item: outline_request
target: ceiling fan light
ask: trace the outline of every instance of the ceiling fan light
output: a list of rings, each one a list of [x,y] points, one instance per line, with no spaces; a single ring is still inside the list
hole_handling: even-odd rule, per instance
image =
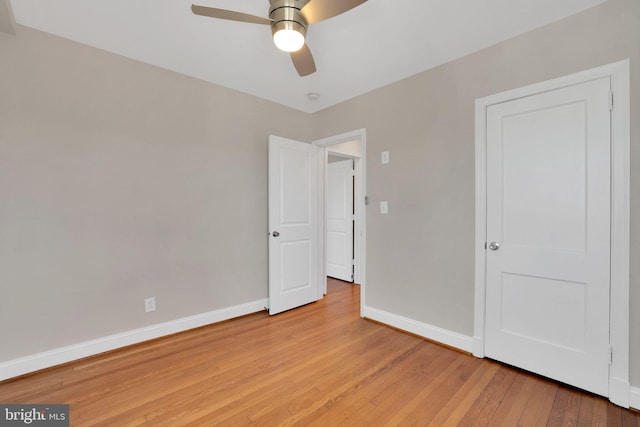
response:
[[[276,46],[281,50],[288,52],[293,52],[297,51],[302,48],[305,42],[305,38],[303,34],[296,30],[292,29],[283,29],[276,31],[273,35],[273,39]]]

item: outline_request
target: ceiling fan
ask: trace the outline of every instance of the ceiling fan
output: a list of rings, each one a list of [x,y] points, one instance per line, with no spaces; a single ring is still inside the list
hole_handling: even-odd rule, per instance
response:
[[[221,19],[268,25],[271,26],[274,42],[279,49],[290,53],[292,61],[299,75],[304,76],[314,73],[316,69],[313,57],[305,41],[308,25],[328,19],[343,13],[367,1],[368,0],[270,0],[270,5],[268,18],[253,15],[229,10],[196,5],[192,5],[191,9],[194,14]]]

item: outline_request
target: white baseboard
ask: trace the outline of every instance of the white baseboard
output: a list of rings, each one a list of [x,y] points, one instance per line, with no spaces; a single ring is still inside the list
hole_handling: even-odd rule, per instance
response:
[[[461,334],[444,329],[381,310],[366,306],[363,308],[363,317],[383,323],[394,327],[420,336],[466,352],[472,352],[473,348],[473,341],[472,337]]]
[[[629,408],[630,404],[630,392],[631,388],[628,379],[621,379],[612,375],[609,380],[609,400],[613,403],[617,405],[625,408]]]
[[[640,388],[636,387],[631,387],[630,392],[630,407],[637,410],[640,410]]]
[[[0,381],[72,361],[130,345],[222,321],[264,310],[268,303],[268,299],[263,299],[235,306],[183,318],[117,334],[88,341],[0,363]]]
[[[483,358],[485,357],[484,350],[484,338],[483,338],[475,336],[471,339],[473,339],[473,350],[472,352],[474,356],[479,358]]]

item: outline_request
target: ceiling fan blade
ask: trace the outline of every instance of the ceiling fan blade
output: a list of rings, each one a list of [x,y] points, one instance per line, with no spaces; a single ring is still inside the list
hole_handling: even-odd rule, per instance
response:
[[[248,14],[229,10],[207,7],[206,6],[192,5],[191,9],[194,14],[204,16],[221,19],[229,20],[252,23],[270,25],[272,23],[271,19]]]
[[[290,53],[293,63],[299,75],[302,77],[306,76],[315,72],[316,68],[314,60],[310,50],[305,43],[302,48],[295,52]]]
[[[343,13],[353,8],[354,8],[367,1],[368,0],[310,0],[301,10],[302,14],[309,24],[310,24],[328,19]]]

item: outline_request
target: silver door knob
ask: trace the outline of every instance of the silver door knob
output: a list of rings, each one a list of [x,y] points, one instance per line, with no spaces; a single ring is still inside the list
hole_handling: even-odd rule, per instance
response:
[[[500,248],[500,244],[497,242],[491,242],[488,247],[490,248],[488,249],[495,251],[499,249]]]
[[[277,231],[273,231],[272,233],[273,237],[279,237],[280,233]]]

